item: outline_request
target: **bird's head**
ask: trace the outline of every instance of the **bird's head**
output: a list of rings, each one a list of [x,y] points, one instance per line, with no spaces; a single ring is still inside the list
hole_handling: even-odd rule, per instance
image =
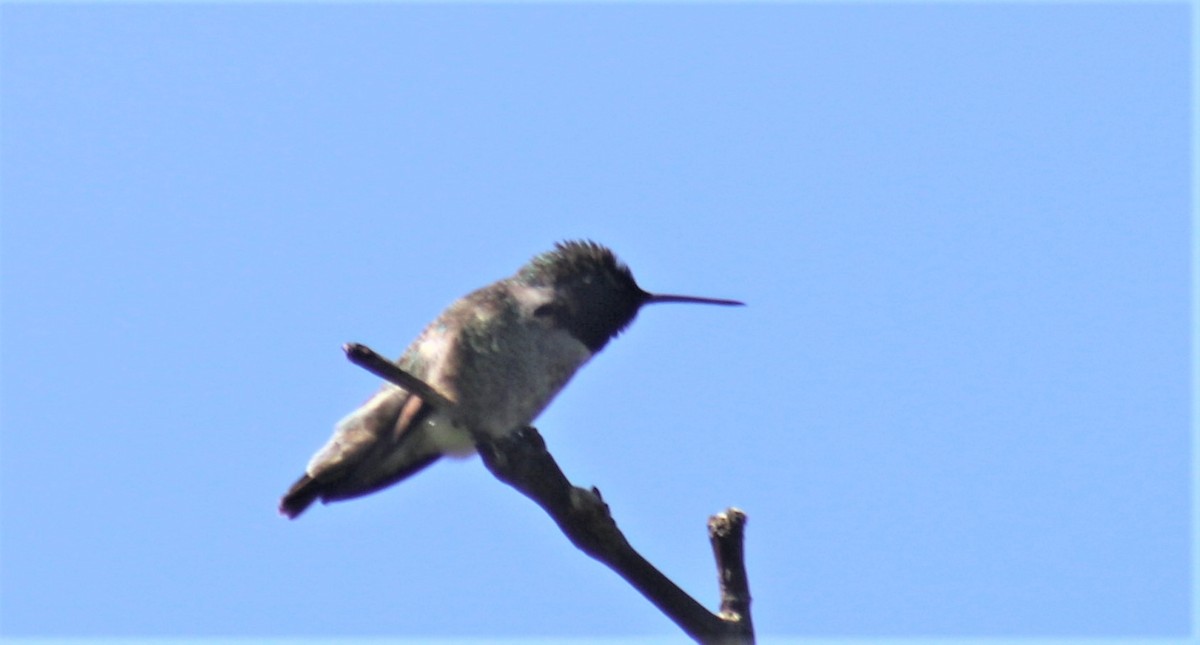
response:
[[[538,255],[520,269],[515,277],[522,285],[551,290],[553,296],[535,310],[534,316],[549,316],[559,325],[567,329],[594,353],[598,351],[632,322],[643,305],[670,302],[727,305],[743,305],[739,301],[650,293],[638,286],[630,270],[610,249],[590,241],[559,242],[552,251]]]

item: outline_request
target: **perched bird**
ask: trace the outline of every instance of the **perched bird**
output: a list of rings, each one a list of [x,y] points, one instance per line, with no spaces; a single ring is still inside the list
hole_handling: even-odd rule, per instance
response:
[[[630,324],[644,304],[672,302],[742,305],[736,301],[647,293],[637,285],[629,269],[608,249],[594,242],[557,243],[555,249],[535,257],[512,276],[475,291],[449,306],[409,347],[396,364],[457,403],[452,410],[442,410],[390,383],[337,424],[332,438],[309,462],[305,472],[280,500],[280,513],[294,519],[317,499],[326,502],[363,496],[401,481],[446,455],[467,456],[475,450],[472,432],[499,437],[531,423],[583,364]]]

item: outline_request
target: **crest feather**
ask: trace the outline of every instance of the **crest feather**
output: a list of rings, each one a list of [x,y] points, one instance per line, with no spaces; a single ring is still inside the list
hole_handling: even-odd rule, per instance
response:
[[[528,282],[553,286],[576,282],[588,281],[598,274],[608,276],[628,287],[636,288],[636,284],[629,268],[608,248],[590,240],[556,242],[554,249],[534,257],[520,272],[520,277]]]

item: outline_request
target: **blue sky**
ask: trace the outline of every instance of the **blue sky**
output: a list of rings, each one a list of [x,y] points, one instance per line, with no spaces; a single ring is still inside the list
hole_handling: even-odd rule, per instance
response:
[[[606,568],[576,552],[534,504],[494,480],[476,459],[441,463],[402,485],[361,500],[315,508],[294,523],[276,516],[275,503],[340,418],[376,389],[376,379],[343,360],[340,344],[357,340],[394,356],[448,303],[564,239],[591,238],[614,248],[648,290],[745,299],[748,308],[652,307],[578,375],[536,423],[574,483],[599,487],[634,546],[701,601],[716,607],[715,575],[704,527],[707,516],[734,504],[749,513],[747,547],[756,625],[762,637],[1179,637],[1191,633],[1189,4],[825,4],[411,5],[395,4],[11,5],[0,11],[0,357],[0,633],[7,636],[676,637],[676,628]]]

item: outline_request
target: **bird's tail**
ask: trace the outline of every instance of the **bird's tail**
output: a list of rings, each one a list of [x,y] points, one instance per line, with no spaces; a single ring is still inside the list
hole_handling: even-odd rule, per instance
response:
[[[321,494],[320,488],[315,480],[305,474],[297,480],[280,500],[279,512],[290,519],[294,519],[310,506]]]

